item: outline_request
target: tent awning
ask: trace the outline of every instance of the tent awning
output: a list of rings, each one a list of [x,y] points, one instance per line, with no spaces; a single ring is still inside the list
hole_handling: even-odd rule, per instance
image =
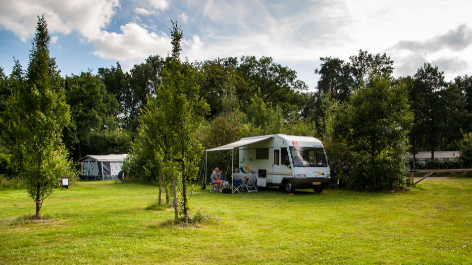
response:
[[[261,141],[274,137],[274,135],[264,135],[266,136],[261,136],[246,138],[240,140],[235,142],[218,147],[211,149],[206,150],[207,152],[210,151],[233,150],[232,149],[242,146],[243,146]]]
[[[79,159],[79,163],[80,162],[90,157],[91,158],[98,161],[107,162],[123,162],[124,160],[127,156],[127,154],[111,154],[109,155],[88,155]]]

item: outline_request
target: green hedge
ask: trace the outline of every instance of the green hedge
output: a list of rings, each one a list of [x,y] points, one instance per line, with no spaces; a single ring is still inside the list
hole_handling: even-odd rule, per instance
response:
[[[435,160],[433,161],[428,161],[425,163],[416,163],[416,169],[457,169],[462,168],[461,164],[457,161],[452,161],[448,160],[442,161]],[[410,162],[410,165],[412,169],[413,167],[412,162]]]

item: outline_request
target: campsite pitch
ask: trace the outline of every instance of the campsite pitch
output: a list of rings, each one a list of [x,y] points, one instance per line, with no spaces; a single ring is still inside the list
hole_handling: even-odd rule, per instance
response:
[[[330,264],[472,264],[472,203],[472,178],[452,178],[440,180],[425,180],[409,192],[395,193],[364,193],[339,190],[326,190],[317,195],[310,191],[297,191],[292,197],[275,189],[255,193],[231,194],[211,193],[195,185],[190,203],[193,211],[210,218],[194,226],[176,226],[171,224],[174,210],[151,207],[157,200],[157,187],[137,184],[120,184],[113,182],[82,182],[69,189],[58,189],[46,200],[42,209],[45,220],[34,221],[24,217],[34,212],[34,203],[23,190],[0,190],[0,264],[34,264],[38,263],[57,264],[158,264],[206,264],[210,263],[231,264],[285,264],[289,263]]]

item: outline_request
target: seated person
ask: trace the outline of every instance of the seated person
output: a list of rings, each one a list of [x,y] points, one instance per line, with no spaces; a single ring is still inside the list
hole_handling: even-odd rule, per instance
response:
[[[250,175],[248,175],[242,179],[244,183],[245,181],[247,183],[249,181],[250,177]],[[254,173],[252,169],[250,172],[250,173]],[[238,171],[239,173],[239,170]]]
[[[222,175],[218,167],[217,166],[211,176],[211,183],[214,184],[218,184],[219,192],[222,192],[223,180],[221,180],[221,175]]]
[[[239,168],[234,168],[234,173],[240,173]],[[246,178],[241,179],[243,182],[247,180],[249,177],[249,176],[244,177]]]
[[[306,162],[302,160],[299,156],[294,156],[294,166],[297,167],[301,167],[306,166]]]

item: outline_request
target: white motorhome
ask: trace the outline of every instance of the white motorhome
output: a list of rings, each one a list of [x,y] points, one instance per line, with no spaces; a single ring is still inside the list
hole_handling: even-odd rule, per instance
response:
[[[278,186],[288,192],[292,192],[296,189],[312,189],[319,194],[330,182],[330,171],[326,154],[321,141],[313,137],[297,136],[293,136],[281,134],[269,135],[243,138],[239,141],[223,146],[208,150],[206,151],[230,150],[239,147],[239,168],[243,176],[254,174],[257,176],[257,187]]]

